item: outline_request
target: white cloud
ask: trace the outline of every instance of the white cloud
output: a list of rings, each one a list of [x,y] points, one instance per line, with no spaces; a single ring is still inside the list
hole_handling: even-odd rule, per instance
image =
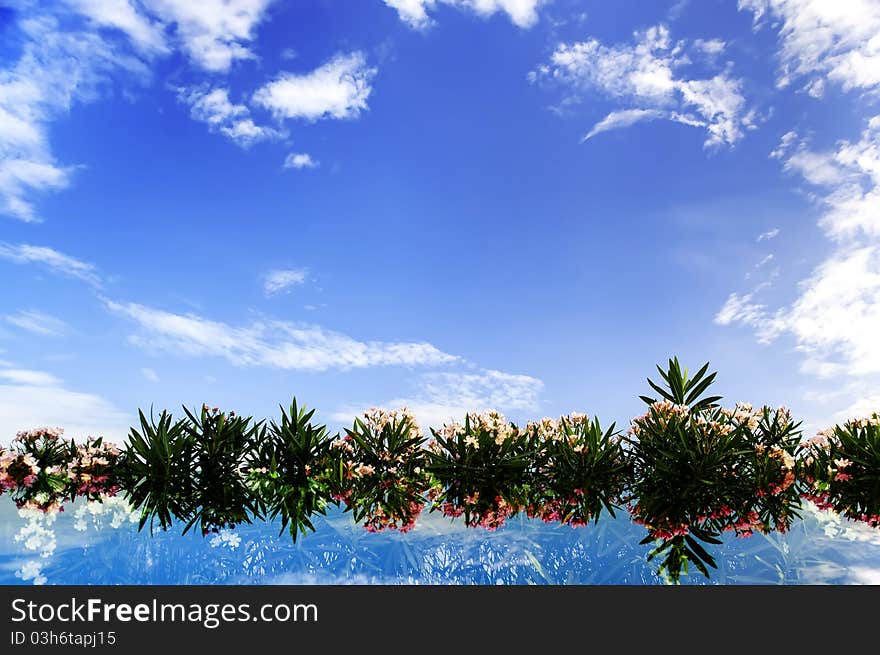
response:
[[[279,132],[271,128],[257,126],[251,118],[249,109],[245,105],[232,103],[229,98],[228,90],[224,88],[178,88],[178,100],[190,106],[192,119],[206,123],[212,131],[220,132],[241,147],[247,147],[259,141],[280,137]]]
[[[709,133],[704,144],[708,147],[734,143],[743,137],[745,131],[755,127],[756,112],[746,107],[741,81],[721,72],[708,79],[689,79],[679,71],[691,62],[685,53],[686,41],[673,42],[667,27],[660,25],[634,33],[635,44],[607,46],[595,39],[558,45],[549,62],[529,74],[529,79],[555,82],[575,93],[565,101],[571,105],[582,92],[598,91],[629,106],[611,113],[593,127],[586,138],[611,129],[629,126],[639,121],[661,118],[704,129]],[[699,43],[705,49],[706,40]]]
[[[284,164],[284,168],[302,169],[307,168],[315,168],[319,165],[317,161],[313,160],[309,153],[290,153],[285,159]]]
[[[458,360],[457,356],[450,355],[425,342],[362,342],[340,333],[326,330],[319,326],[278,321],[254,322],[242,328],[190,314],[180,315],[133,303],[120,303],[105,301],[108,309],[137,323],[142,331],[131,338],[131,342],[146,349],[166,351],[176,355],[221,357],[238,366],[262,366],[287,370],[311,370],[344,369],[394,365],[418,366],[444,364]]]
[[[392,399],[380,405],[389,408],[397,408],[405,406],[412,410],[423,429],[428,426],[437,427],[455,420],[461,421],[467,412],[493,409],[507,413],[515,411],[536,411],[539,406],[539,397],[544,385],[541,380],[527,375],[511,374],[485,368],[477,373],[465,372],[455,373],[451,372],[425,374],[421,378],[417,393],[410,397]],[[362,406],[348,405],[331,414],[331,419],[342,422],[349,422],[371,405],[367,404]]]
[[[778,27],[781,42],[779,55],[781,66],[778,81],[779,86],[784,87],[801,78],[807,78],[806,90],[814,97],[822,96],[826,79],[839,84],[844,90],[859,89],[869,90],[880,85],[880,4],[875,0],[739,0],[739,9],[754,12],[756,26],[761,26],[765,17],[770,18]]]
[[[100,287],[102,282],[95,266],[67,255],[48,247],[23,244],[12,244],[0,241],[0,259],[5,259],[20,264],[35,263],[46,267],[53,272],[69,277],[81,280],[95,287]]]
[[[396,10],[401,20],[416,29],[425,29],[434,23],[428,12],[436,9],[438,5],[446,5],[469,11],[485,18],[489,17],[498,12],[505,12],[512,22],[519,27],[526,28],[533,26],[538,20],[538,10],[542,5],[547,4],[550,0],[383,0],[386,5]]]
[[[93,394],[73,391],[66,388],[62,382],[54,376],[45,372],[20,369],[0,370],[0,442],[8,443],[18,431],[47,425],[65,427],[65,436],[81,440],[90,435],[103,435],[120,443],[127,433],[131,418],[102,397]]]
[[[750,295],[731,294],[715,321],[723,324],[738,321],[755,327],[770,325],[760,335],[767,341],[783,334],[792,335],[803,358],[802,370],[821,377],[837,376],[854,377],[880,374],[880,264],[880,116],[871,119],[858,142],[841,141],[833,152],[811,152],[805,143],[790,141],[780,157],[785,159],[785,169],[797,173],[818,190],[816,197],[823,209],[819,224],[834,244],[832,251],[799,286],[797,298],[788,306],[772,311],[751,302]]]
[[[24,369],[2,369],[0,372],[0,381],[7,383],[19,384],[35,386],[46,386],[57,385],[60,381],[54,376],[48,373]]]
[[[434,23],[428,14],[428,9],[434,9],[437,3],[436,0],[383,0],[386,5],[396,10],[398,14],[399,18],[415,29],[425,29]]]
[[[293,287],[301,285],[306,282],[308,274],[308,269],[303,268],[301,269],[281,269],[271,271],[264,276],[264,290],[265,294],[270,296],[285,292],[289,292]]]
[[[372,90],[370,83],[377,71],[367,66],[363,52],[338,55],[320,67],[306,74],[284,73],[258,90],[253,97],[253,102],[259,106],[269,109],[277,119],[302,119],[313,121],[325,118],[343,119],[356,118],[362,111],[367,109],[367,100]]]
[[[756,237],[756,242],[760,242],[772,239],[779,235],[780,229],[774,227],[767,231],[760,234]]]
[[[693,43],[693,47],[700,52],[707,55],[717,55],[723,52],[726,48],[726,44],[723,40],[715,38],[717,39],[696,39]]]
[[[256,58],[249,46],[255,36],[256,28],[265,17],[267,8],[274,0],[141,0],[146,7],[166,23],[173,26],[178,40],[192,61],[205,70],[212,72],[227,72],[234,61]]]
[[[658,110],[648,109],[628,109],[614,111],[610,113],[604,118],[593,126],[591,130],[583,137],[582,142],[586,141],[599,134],[608,131],[628,127],[636,123],[646,121],[650,121],[666,117],[666,113]]]
[[[167,54],[169,50],[163,32],[163,25],[159,22],[155,22],[140,12],[138,6],[130,0],[64,0],[71,8],[85,16],[98,26],[117,29],[126,33],[138,49],[145,54]]]
[[[74,168],[57,163],[49,148],[47,134],[49,123],[57,116],[68,112],[75,103],[89,102],[100,96],[99,90],[107,85],[111,71],[126,70],[135,81],[146,79],[150,72],[139,59],[120,52],[98,34],[74,29],[63,32],[57,19],[45,15],[22,19],[8,30],[17,29],[24,38],[24,46],[18,60],[0,71],[0,212],[25,221],[39,221],[31,199],[32,194],[66,188]]]
[[[753,293],[741,294],[731,293],[723,306],[715,316],[714,322],[719,325],[729,325],[737,322],[745,324],[759,330],[764,330],[768,321],[768,313],[765,305],[753,302]],[[763,338],[762,342],[767,342],[767,338]]]
[[[159,377],[155,370],[148,368],[142,368],[141,372],[145,379],[149,381],[154,383],[159,382]]]
[[[67,332],[68,328],[67,324],[59,319],[39,311],[33,310],[21,310],[14,314],[7,315],[3,317],[7,322],[23,330],[42,336],[61,336]]]

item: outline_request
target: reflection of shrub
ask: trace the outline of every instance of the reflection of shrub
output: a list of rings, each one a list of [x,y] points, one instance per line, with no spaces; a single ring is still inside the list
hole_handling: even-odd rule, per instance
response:
[[[339,472],[335,497],[346,504],[346,509],[352,511],[355,521],[362,522],[368,531],[376,532],[388,529],[406,532],[412,529],[424,505],[424,494],[428,485],[428,477],[425,468],[422,431],[406,407],[396,412],[372,408],[355,420],[352,429],[346,429],[346,437],[334,440],[332,447],[339,459]]]
[[[880,414],[836,426],[811,442],[799,444],[800,429],[787,410],[738,404],[732,410],[718,406],[719,396],[707,395],[716,375],[705,365],[691,378],[674,358],[665,370],[658,367],[663,383],[648,382],[658,397],[641,396],[649,411],[633,420],[626,436],[580,413],[531,423],[522,429],[494,411],[466,414],[464,421],[434,429],[427,448],[420,428],[409,411],[368,410],[341,438],[310,422],[314,414],[295,403],[268,425],[204,406],[198,415],[185,409],[186,417],[176,421],[165,411],[156,419],[139,412],[140,426],[132,429],[124,453],[98,438],[80,445],[60,438],[61,430],[44,428],[19,433],[8,449],[0,448],[0,493],[8,493],[19,507],[51,512],[79,496],[98,501],[120,491],[140,514],[139,530],[148,522],[166,529],[179,520],[187,531],[197,524],[205,533],[260,518],[277,519],[293,538],[314,528],[313,517],[340,501],[368,531],[412,529],[426,502],[446,516],[463,518],[466,525],[495,529],[516,513],[579,527],[624,503],[648,533],[642,544],[654,544],[648,559],[662,556],[659,569],[675,582],[691,563],[705,575],[716,563],[704,544],[718,544],[725,531],[744,537],[757,532],[786,531],[797,514],[801,494],[823,507],[880,528]]]
[[[281,516],[282,533],[287,527],[294,542],[299,532],[315,529],[310,519],[314,513],[323,514],[331,500],[332,455],[330,450],[331,440],[324,425],[315,426],[310,422],[315,410],[307,411],[305,407],[298,408],[294,398],[288,412],[283,409],[280,423],[271,422],[265,438],[255,443],[248,458],[248,479],[262,510],[271,519]]]
[[[254,423],[251,418],[237,417],[233,411],[228,414],[204,405],[198,417],[184,407],[187,419],[182,425],[187,443],[186,452],[192,456],[190,462],[192,481],[191,511],[184,533],[198,522],[203,533],[216,532],[225,527],[231,528],[238,524],[251,522],[251,516],[258,512],[254,496],[248,489],[245,475],[246,457],[253,444],[262,441],[266,429],[262,421]]]
[[[505,520],[527,505],[530,479],[530,470],[535,452],[530,442],[529,433],[506,421],[503,415],[493,411],[480,414],[473,413],[466,415],[464,424],[454,423],[432,431],[434,438],[429,445],[429,468],[435,480],[429,496],[433,503],[432,509],[439,509],[444,515],[452,517],[463,516],[466,526],[478,526],[493,530],[504,524]]]
[[[528,423],[527,432],[542,454],[527,510],[529,516],[540,518],[546,522],[558,522],[575,526],[581,526],[592,520],[597,522],[604,508],[614,517],[614,506],[620,504],[628,476],[629,467],[618,435],[614,432],[614,425],[603,432],[597,418],[591,422],[586,415],[573,413],[557,420],[546,418],[539,422]]]
[[[0,491],[7,490],[19,508],[35,509],[49,511],[59,508],[61,503],[69,493],[70,486],[66,468],[69,452],[72,445],[61,439],[62,429],[45,427],[27,431],[18,432],[8,451],[0,451]]]
[[[140,430],[132,427],[129,434],[129,440],[122,458],[120,477],[124,487],[126,498],[133,508],[140,511],[139,531],[149,520],[151,532],[156,519],[163,530],[167,530],[172,524],[174,518],[183,519],[189,516],[192,510],[192,444],[185,431],[183,421],[174,421],[169,413],[163,411],[157,422],[151,414],[149,422],[144,413],[139,411]]]
[[[80,495],[90,500],[100,500],[107,496],[115,496],[120,488],[119,471],[119,462],[121,454],[114,444],[90,437],[85,444],[77,446],[71,442],[68,462],[66,463],[67,475],[72,487],[68,497],[72,499]]]
[[[806,444],[803,462],[805,478],[808,486],[804,496],[817,504],[820,508],[833,510],[849,518],[865,522],[874,527],[880,527],[880,414],[874,413],[870,418],[851,420],[822,433]]]
[[[718,544],[721,532],[733,531],[739,536],[787,528],[797,503],[797,494],[791,485],[794,481],[794,452],[798,433],[787,411],[764,408],[757,413],[743,403],[734,410],[725,410],[716,405],[717,397],[703,397],[716,375],[706,375],[708,363],[692,379],[676,360],[670,360],[667,371],[658,368],[667,387],[648,382],[663,399],[643,398],[650,410],[632,421],[629,455],[633,458],[634,472],[631,487],[634,503],[631,508],[634,520],[647,526],[648,534],[642,543],[660,542],[649,555],[649,559],[665,554],[659,569],[676,582],[690,562],[708,578],[708,566],[715,567],[715,561],[700,542]]]

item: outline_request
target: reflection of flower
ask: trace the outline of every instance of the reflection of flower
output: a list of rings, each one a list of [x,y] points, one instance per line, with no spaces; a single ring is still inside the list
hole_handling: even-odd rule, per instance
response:
[[[231,550],[235,550],[241,543],[241,537],[232,530],[226,529],[221,529],[210,540],[209,545],[214,548],[228,546]]]
[[[804,444],[805,453],[804,462],[805,467],[804,476],[809,488],[802,494],[804,498],[813,502],[821,509],[833,510],[848,518],[864,522],[873,527],[880,527],[880,495],[875,480],[880,464],[880,416],[876,413],[869,418],[853,419],[824,432]]]

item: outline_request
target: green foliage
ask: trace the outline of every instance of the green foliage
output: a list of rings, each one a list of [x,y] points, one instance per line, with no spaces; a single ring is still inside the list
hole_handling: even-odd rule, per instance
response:
[[[874,413],[870,418],[850,420],[820,435],[806,445],[803,461],[804,475],[808,488],[804,495],[823,509],[833,510],[849,518],[866,522],[873,527],[880,527],[880,414]]]
[[[165,410],[156,418],[139,412],[139,427],[132,427],[124,453],[97,437],[80,445],[60,439],[61,428],[41,428],[19,433],[8,450],[0,448],[0,493],[7,492],[20,507],[52,512],[79,496],[97,501],[120,490],[140,515],[139,529],[183,523],[185,533],[198,523],[203,534],[257,519],[278,520],[293,539],[314,529],[313,518],[340,501],[368,531],[412,529],[426,502],[448,517],[463,517],[466,525],[495,529],[523,509],[532,517],[574,526],[584,525],[624,505],[648,533],[641,543],[652,546],[647,560],[659,559],[658,573],[675,583],[692,567],[707,576],[716,563],[710,551],[727,531],[743,538],[757,532],[786,531],[797,514],[801,495],[828,509],[880,528],[880,414],[838,426],[803,445],[799,426],[786,409],[754,408],[741,402],[729,410],[718,405],[722,397],[709,393],[716,376],[705,363],[692,378],[674,357],[649,386],[658,396],[640,396],[650,406],[644,415],[634,418],[626,436],[581,413],[529,423],[524,430],[494,411],[466,414],[464,421],[436,429],[428,446],[411,412],[372,409],[357,418],[343,436],[329,436],[326,426],[313,424],[314,412],[292,401],[278,421],[258,422],[204,406],[198,414],[184,408],[185,417],[177,421]]]
[[[315,514],[324,514],[331,500],[334,459],[331,449],[331,439],[324,425],[316,426],[311,423],[314,412],[298,406],[294,397],[288,412],[282,406],[280,423],[271,421],[265,438],[253,444],[248,460],[248,477],[253,494],[258,501],[261,513],[267,513],[269,520],[281,516],[281,533],[287,528],[295,542],[297,535],[315,529],[310,518]]]
[[[192,442],[187,433],[183,421],[174,421],[172,415],[163,410],[157,422],[151,412],[149,422],[143,412],[139,410],[140,430],[131,427],[128,444],[122,458],[120,475],[126,498],[133,508],[141,512],[139,531],[149,520],[151,533],[156,519],[163,530],[167,530],[172,524],[174,518],[184,518],[190,516],[193,510]]]
[[[356,418],[351,429],[346,429],[346,436],[333,444],[338,455],[337,498],[345,503],[347,511],[352,511],[355,521],[362,522],[367,530],[374,532],[390,529],[406,532],[412,529],[424,505],[424,495],[428,485],[421,429],[406,409],[400,411],[370,410],[361,418]]]
[[[718,396],[704,396],[715,379],[715,372],[707,376],[708,363],[691,379],[676,359],[670,360],[667,371],[660,369],[666,388],[649,380],[650,386],[661,395],[662,401],[642,396],[650,411],[632,421],[629,453],[634,469],[630,489],[635,501],[631,511],[636,521],[645,525],[649,533],[642,543],[658,542],[648,559],[663,555],[659,570],[676,583],[690,562],[708,578],[708,567],[715,567],[715,560],[700,543],[718,544],[722,532],[731,531],[740,536],[749,536],[755,531],[767,532],[773,529],[787,529],[797,505],[797,492],[791,487],[795,480],[793,452],[796,448],[797,428],[784,408],[774,411],[766,407],[756,412],[749,405],[739,404],[733,411],[717,407]]]
[[[665,372],[658,364],[656,368],[667,387],[662,387],[648,378],[647,381],[653,390],[660,394],[660,397],[676,405],[687,405],[692,413],[713,407],[722,396],[712,396],[702,397],[702,395],[713,383],[717,374],[716,371],[706,376],[709,366],[708,362],[690,379],[687,368],[682,369],[676,357],[668,361],[668,368]],[[658,400],[643,395],[639,397],[650,406]]]
[[[591,520],[597,523],[604,509],[613,517],[615,506],[620,505],[629,477],[630,467],[614,424],[603,432],[597,417],[590,421],[586,415],[575,414],[562,417],[557,421],[546,419],[538,423],[530,423],[527,429],[535,451],[542,452],[531,493],[528,509],[529,516],[540,518],[546,522],[555,521],[574,526],[584,525]]]
[[[246,478],[246,458],[255,443],[261,443],[266,435],[264,421],[254,423],[251,417],[240,417],[231,412],[227,414],[203,404],[200,414],[196,415],[184,407],[187,419],[182,425],[187,445],[186,454],[192,458],[187,462],[191,469],[192,481],[189,519],[183,533],[199,522],[203,534],[243,523],[250,523],[252,515],[258,513],[258,504],[248,488]]]
[[[541,467],[538,457],[538,451],[528,434],[496,412],[488,412],[481,414],[467,414],[463,424],[454,423],[432,432],[434,439],[428,447],[428,468],[434,478],[431,495],[432,509],[452,517],[464,516],[466,526],[479,526],[494,530],[528,504],[530,487],[536,470]]]

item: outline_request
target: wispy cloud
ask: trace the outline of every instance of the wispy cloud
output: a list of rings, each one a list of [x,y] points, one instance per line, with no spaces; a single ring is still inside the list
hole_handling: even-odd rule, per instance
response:
[[[301,119],[312,121],[329,118],[338,119],[356,118],[360,113],[368,108],[367,100],[372,91],[371,82],[377,70],[368,66],[363,52],[355,52],[336,56],[320,67],[306,74],[283,73],[257,91],[253,97],[253,103],[270,110],[277,119]]]
[[[880,204],[880,116],[871,119],[857,142],[840,141],[834,151],[818,152],[809,150],[806,142],[789,139],[780,153],[786,169],[798,174],[818,190],[814,197],[823,209],[819,224],[834,244],[832,251],[799,286],[799,295],[792,304],[773,311],[753,301],[751,294],[730,296],[716,319],[720,323],[740,322],[760,329],[759,337],[766,342],[784,334],[792,335],[804,358],[802,370],[822,377],[833,376],[856,377],[880,374],[880,297],[880,223],[877,219],[877,208]]]
[[[778,28],[781,42],[779,54],[781,64],[778,79],[779,87],[787,87],[796,79],[806,79],[804,90],[814,97],[823,96],[827,80],[839,84],[845,90],[858,89],[867,90],[880,86],[880,6],[875,0],[838,0],[831,2],[824,0],[739,0],[738,8],[754,13],[756,28],[760,28],[768,17]]]
[[[159,377],[155,370],[151,368],[142,368],[141,373],[145,379],[149,381],[154,383],[159,382]]]
[[[68,330],[68,326],[64,321],[52,316],[36,310],[21,310],[16,313],[4,316],[2,317],[5,321],[25,331],[38,335],[55,337],[64,335]]]
[[[80,440],[89,435],[102,435],[121,442],[126,434],[132,418],[98,395],[70,390],[54,375],[41,371],[9,368],[0,370],[0,442],[7,443],[18,431],[46,425],[64,427],[68,436]]]
[[[87,30],[61,28],[58,18],[36,14],[7,28],[18,31],[25,41],[19,59],[9,67],[0,70],[0,191],[0,212],[27,222],[40,220],[32,200],[33,194],[62,189],[69,185],[74,167],[60,164],[55,160],[48,143],[48,126],[57,116],[68,112],[75,103],[89,102],[100,96],[99,89],[115,70],[125,70],[131,80],[140,81],[149,77],[148,68],[136,57],[120,52],[98,34]]]
[[[94,265],[77,259],[49,247],[24,244],[12,244],[0,241],[0,258],[20,264],[37,264],[45,267],[54,273],[81,280],[95,287],[102,287],[102,281]]]
[[[147,9],[169,27],[180,46],[197,66],[209,72],[227,72],[234,62],[256,58],[250,46],[256,34],[257,27],[264,19],[272,0],[141,0]]]
[[[397,365],[410,366],[439,365],[457,361],[458,357],[445,353],[426,342],[389,342],[375,341],[363,342],[341,333],[326,330],[320,326],[271,320],[252,323],[243,327],[237,327],[191,314],[181,315],[134,303],[120,303],[105,300],[108,309],[135,322],[142,330],[131,338],[131,343],[147,349],[168,352],[176,355],[221,357],[238,366],[261,366],[289,370],[311,370],[315,371]]]
[[[512,22],[519,27],[526,28],[533,26],[538,20],[538,9],[543,5],[549,4],[550,0],[383,0],[386,5],[396,10],[401,20],[416,29],[422,30],[431,26],[435,22],[428,13],[434,10],[440,5],[445,5],[469,11],[486,18],[500,12],[506,13]]]
[[[316,168],[319,164],[307,153],[290,153],[286,158],[284,162],[284,168],[288,169],[290,168],[297,169]]]
[[[147,55],[166,54],[170,51],[164,32],[164,24],[147,16],[139,10],[135,0],[61,0],[72,9],[81,14],[98,27],[117,29],[128,35],[132,42],[139,51]]]
[[[597,135],[607,131],[628,127],[640,122],[651,121],[669,116],[666,112],[652,109],[628,109],[614,111],[610,113],[604,118],[593,126],[591,130],[582,138],[582,143]]]
[[[537,411],[543,384],[541,380],[528,375],[504,373],[496,370],[484,369],[477,372],[462,371],[425,374],[420,378],[416,392],[412,396],[395,398],[381,403],[367,403],[363,405],[349,405],[341,408],[331,414],[331,419],[342,422],[348,422],[373,404],[378,404],[390,408],[407,407],[413,411],[421,425],[437,427],[455,420],[462,421],[466,412],[493,409],[504,412],[525,411],[532,412]]]
[[[756,242],[760,242],[770,240],[778,236],[780,232],[780,228],[773,228],[769,230],[760,234],[756,238]]]
[[[707,130],[706,147],[729,145],[741,139],[746,131],[756,126],[757,116],[755,110],[747,108],[741,81],[722,72],[705,79],[692,79],[682,71],[692,62],[687,55],[688,43],[684,41],[672,41],[668,27],[660,25],[634,33],[634,44],[606,45],[595,39],[558,45],[549,62],[530,72],[529,79],[533,82],[551,82],[560,85],[571,93],[566,102],[574,105],[583,91],[598,91],[610,98],[627,104],[625,108],[611,112],[589,131],[585,140],[608,130],[626,127],[645,120],[665,119]],[[705,50],[707,41],[700,41],[696,47]]]
[[[249,108],[242,104],[235,104],[230,101],[228,89],[223,88],[197,87],[199,88],[178,88],[178,99],[189,107],[193,119],[207,124],[211,130],[222,134],[241,147],[248,147],[258,142],[283,136],[281,132],[272,128],[256,125],[251,117]]]
[[[54,376],[46,372],[23,369],[2,369],[0,372],[0,382],[34,386],[46,386],[57,385],[60,381]]]
[[[301,285],[306,282],[308,275],[308,269],[301,268],[299,269],[280,269],[271,271],[264,276],[263,281],[264,292],[268,296],[276,295],[283,292],[288,292],[293,288]]]

